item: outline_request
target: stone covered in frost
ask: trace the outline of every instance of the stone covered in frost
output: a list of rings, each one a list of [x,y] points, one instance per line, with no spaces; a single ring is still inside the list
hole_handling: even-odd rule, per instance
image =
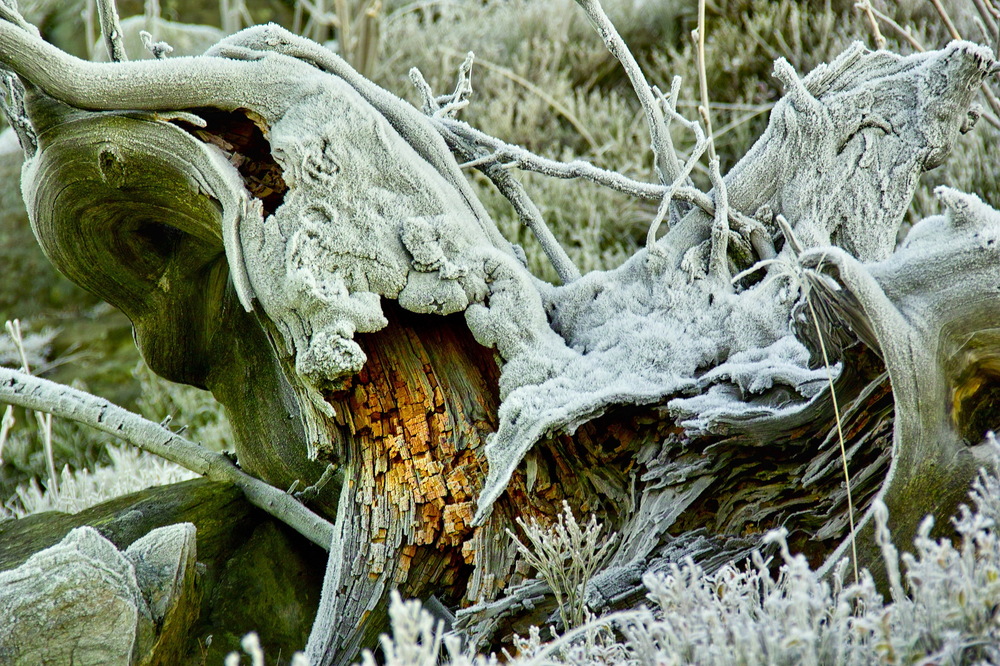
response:
[[[127,666],[151,647],[154,624],[136,579],[134,568],[127,558],[93,528],[81,527],[73,530],[58,544],[33,555],[18,568],[0,573],[0,646],[13,655],[12,664],[66,663],[118,665]]]

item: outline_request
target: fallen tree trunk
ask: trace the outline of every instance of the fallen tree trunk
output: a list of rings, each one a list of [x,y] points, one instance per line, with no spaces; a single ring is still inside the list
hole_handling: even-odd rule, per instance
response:
[[[325,48],[269,25],[228,37],[203,57],[98,65],[64,55],[12,20],[0,23],[0,59],[26,87],[21,114],[13,119],[28,155],[22,181],[33,228],[45,252],[66,275],[122,309],[134,322],[137,343],[150,366],[166,378],[209,388],[228,410],[243,468],[278,487],[315,480],[329,461],[341,466],[343,491],[317,500],[335,524],[323,596],[307,651],[315,664],[347,664],[385,628],[388,592],[423,598],[432,594],[459,613],[457,625],[476,646],[492,645],[527,623],[543,621],[556,606],[507,535],[519,517],[553,520],[564,500],[578,512],[597,514],[621,539],[587,591],[594,609],[626,607],[642,596],[641,576],[689,556],[710,569],[747,554],[770,528],[788,528],[790,544],[827,569],[854,547],[859,565],[878,565],[869,507],[876,497],[888,504],[894,534],[905,542],[927,512],[947,515],[964,498],[984,433],[994,425],[996,275],[1000,215],[971,195],[940,189],[944,214],[918,224],[899,251],[894,240],[920,174],[945,160],[958,133],[973,129],[972,92],[997,67],[988,49],[964,42],[909,58],[855,47],[801,80],[783,60],[774,69],[787,88],[764,135],[738,165],[707,194],[685,186],[685,170],[658,154],[662,183],[639,183],[566,165],[545,166],[561,175],[582,173],[655,200],[677,223],[617,269],[578,277],[555,248],[548,247],[567,283],[553,286],[530,275],[465,181],[452,152],[496,178],[527,223],[539,222],[520,189],[495,170],[506,151],[448,115],[425,89],[427,116],[366,80]],[[675,113],[676,99],[657,102],[661,115]],[[521,166],[541,168],[530,154],[515,154]]]

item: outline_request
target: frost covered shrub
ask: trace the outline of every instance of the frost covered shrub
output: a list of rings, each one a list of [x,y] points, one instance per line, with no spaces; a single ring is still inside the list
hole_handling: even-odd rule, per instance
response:
[[[890,539],[885,506],[877,503],[875,521],[893,598],[887,601],[878,593],[870,573],[863,569],[858,582],[847,582],[848,560],[843,560],[826,579],[811,570],[804,556],[790,553],[783,530],[770,533],[765,539],[777,545],[782,564],[776,576],[759,552],[741,566],[730,565],[709,576],[692,560],[674,565],[668,573],[644,577],[651,607],[611,613],[545,643],[540,629],[516,641],[516,664],[643,665],[703,664],[725,666],[744,664],[949,664],[1000,663],[1000,542],[995,531],[1000,510],[1000,478],[982,471],[972,488],[973,509],[964,506],[953,520],[955,540],[930,538],[934,518],[927,517],[914,541],[912,553],[898,554]],[[390,665],[414,664],[432,666],[442,643],[449,643],[418,602],[392,600],[393,637],[382,639]],[[456,656],[455,640],[451,640],[447,665],[494,664],[485,657]]]
[[[549,586],[556,599],[563,625],[568,628],[579,626],[587,619],[589,612],[586,602],[586,587],[599,567],[606,559],[616,541],[616,535],[601,535],[602,528],[594,515],[583,525],[577,522],[567,502],[563,500],[563,511],[552,525],[543,526],[533,518],[529,521],[518,518],[517,523],[523,531],[528,543],[522,543],[512,532],[508,531],[525,560]]]
[[[436,666],[443,645],[449,656],[447,663],[451,666],[493,666],[499,662],[494,658],[480,655],[470,656],[462,654],[459,639],[455,636],[443,636],[440,621],[436,622],[427,611],[423,610],[419,601],[413,600],[403,601],[397,591],[392,590],[389,613],[393,631],[393,637],[382,635],[380,639],[384,658],[380,661],[367,649],[363,654],[362,666],[377,666],[380,662],[384,666]]]

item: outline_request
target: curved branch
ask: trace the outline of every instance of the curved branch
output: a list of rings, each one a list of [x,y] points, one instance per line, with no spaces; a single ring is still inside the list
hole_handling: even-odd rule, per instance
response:
[[[329,550],[333,535],[333,526],[285,493],[243,472],[228,458],[177,435],[164,427],[94,395],[7,368],[0,368],[0,401],[79,422],[104,432],[135,446],[183,466],[211,480],[230,483],[240,488],[251,503],[284,522],[317,545]]]
[[[222,58],[184,57],[162,60],[143,60],[128,62],[94,63],[77,58],[60,50],[33,34],[8,21],[0,21],[0,63],[56,99],[80,109],[99,110],[167,110],[212,106],[231,111],[242,107],[253,108],[264,116],[287,106],[286,94],[301,86],[301,81],[287,70],[294,60],[277,54],[255,54],[254,60],[234,60]],[[280,66],[274,62],[275,57],[283,60]]]
[[[680,174],[680,165],[675,153],[667,125],[662,111],[636,60],[603,10],[598,0],[577,0],[600,35],[609,51],[620,61],[634,89],[645,114],[651,137],[651,146],[654,153],[655,165],[661,183],[666,184],[676,181]]]

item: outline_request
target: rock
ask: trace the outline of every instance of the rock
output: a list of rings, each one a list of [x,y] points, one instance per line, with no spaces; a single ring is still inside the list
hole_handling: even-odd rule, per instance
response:
[[[18,615],[6,606],[7,579],[33,565],[35,578],[53,578],[52,574],[31,563],[61,547],[71,535],[84,531],[104,544],[102,552],[121,569],[132,571],[134,596],[142,601],[147,629],[129,662],[106,658],[85,662],[76,654],[73,663],[169,665],[196,663],[221,664],[228,652],[239,649],[242,636],[255,630],[269,654],[291,655],[305,645],[318,604],[327,554],[286,526],[249,504],[238,489],[227,484],[198,479],[149,489],[112,500],[73,515],[50,511],[0,523],[0,661],[0,666],[42,663],[35,652],[24,653],[19,646],[36,644],[35,639],[23,639],[38,622]],[[80,588],[79,604],[95,609],[102,596],[91,600],[85,586]],[[6,631],[19,638],[17,644],[8,640]],[[47,663],[69,663],[68,659],[57,658]],[[102,609],[90,615],[113,616]]]
[[[196,527],[190,523],[182,523],[156,529],[131,545],[125,552],[125,557],[133,564],[138,585],[148,606],[156,631],[156,645],[139,662],[146,664],[180,664],[188,630],[199,614],[199,596],[196,590]]]
[[[5,663],[31,665],[43,663],[106,666],[128,665],[152,646],[154,630],[152,617],[138,585],[133,565],[113,544],[90,526],[73,529],[59,544],[34,554],[23,564],[15,569],[0,573],[0,643],[5,649]]]

